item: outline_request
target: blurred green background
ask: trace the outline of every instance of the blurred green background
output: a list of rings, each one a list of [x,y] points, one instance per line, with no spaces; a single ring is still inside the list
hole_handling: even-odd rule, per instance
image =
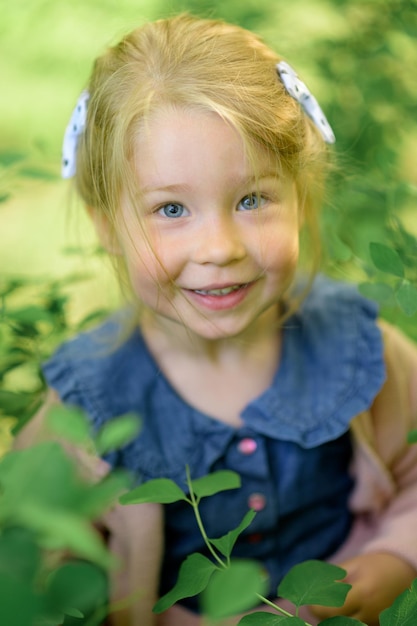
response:
[[[21,385],[21,371],[32,358],[33,369],[63,334],[77,329],[91,312],[112,307],[119,301],[110,266],[96,252],[96,243],[89,223],[72,195],[70,182],[59,180],[62,135],[78,95],[86,83],[94,57],[124,33],[142,22],[186,10],[198,15],[225,18],[257,32],[298,70],[321,104],[337,136],[336,151],[339,168],[332,180],[322,222],[325,253],[324,270],[335,277],[364,283],[362,289],[381,303],[383,315],[403,327],[407,333],[417,338],[417,171],[416,163],[417,141],[417,0],[166,0],[0,0],[0,239],[0,293],[3,303],[3,323],[0,327],[0,356],[6,364],[0,372],[0,380],[9,391]],[[4,413],[16,415],[20,412],[7,406]],[[19,343],[23,333],[29,333],[22,348]],[[46,337],[47,347],[38,348]]]
[[[124,33],[142,22],[186,10],[199,15],[221,17],[254,30],[294,65],[322,105],[337,136],[335,150],[339,167],[332,178],[322,220],[324,251],[323,270],[337,278],[358,281],[363,291],[381,303],[382,315],[396,323],[417,340],[417,0],[120,0],[0,0],[0,457],[10,448],[15,430],[24,424],[42,403],[45,386],[40,365],[61,341],[92,324],[120,301],[112,271],[104,256],[99,254],[90,223],[72,193],[71,182],[60,180],[60,161],[63,132],[80,91],[84,88],[94,57]],[[77,596],[84,598],[86,578],[91,601],[104,603],[103,573],[93,571],[85,557],[101,565],[106,557],[83,526],[119,493],[122,477],[112,474],[108,483],[77,491],[66,457],[59,458],[59,450],[34,448],[14,466],[8,456],[2,467],[2,557],[6,565],[1,573],[2,615],[8,610],[7,624],[29,623],[36,614],[39,589],[53,599],[52,588],[65,584],[62,607],[78,608]],[[53,561],[42,562],[43,538],[51,545],[82,556],[83,563],[67,562],[55,578],[49,574]],[[72,421],[59,415],[60,435],[69,436]],[[23,529],[5,528],[10,521],[23,520]],[[72,427],[79,443],[79,415]],[[64,567],[74,567],[71,586]],[[39,587],[39,580],[49,580],[48,585]]]
[[[24,424],[41,404],[45,387],[40,366],[57,344],[97,320],[120,301],[110,265],[98,250],[92,227],[73,194],[70,181],[60,180],[60,161],[63,132],[77,98],[85,84],[95,57],[124,33],[142,22],[187,10],[198,15],[224,18],[255,31],[294,66],[319,100],[338,138],[335,148],[338,163],[323,212],[324,271],[337,278],[359,281],[362,291],[380,302],[382,315],[396,323],[417,340],[417,0],[142,0],[0,0],[0,458],[10,447],[15,430]],[[50,572],[37,553],[37,533],[44,528],[52,543],[100,563],[103,559],[82,524],[92,512],[82,503],[89,502],[96,516],[100,502],[96,491],[75,496],[72,476],[61,458],[35,449],[32,457],[24,457],[13,474],[13,463],[2,466],[6,512],[2,521],[23,519],[26,535],[4,533],[3,557],[9,558],[2,576],[2,607],[11,610],[7,623],[22,623],[19,610],[36,613],[31,583],[19,583],[15,563],[24,576]],[[33,505],[27,518],[15,517],[28,498]],[[83,593],[82,574],[83,562],[73,575]],[[104,482],[103,508],[113,497]],[[73,594],[70,601],[63,595],[65,607],[77,606]],[[68,430],[68,421],[59,417],[59,423]],[[117,475],[112,490],[120,492]],[[91,583],[91,569],[84,574]],[[58,509],[52,508],[58,493]]]

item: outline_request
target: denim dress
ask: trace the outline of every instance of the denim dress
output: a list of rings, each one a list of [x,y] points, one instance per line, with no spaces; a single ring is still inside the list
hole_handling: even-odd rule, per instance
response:
[[[220,422],[188,405],[178,394],[161,372],[147,348],[138,328],[124,342],[108,349],[120,329],[120,317],[116,315],[101,326],[63,345],[43,367],[49,385],[57,390],[63,402],[83,408],[96,430],[112,418],[130,412],[140,414],[142,426],[138,437],[125,447],[104,457],[114,467],[122,467],[131,471],[138,484],[159,477],[170,478],[185,490],[185,466],[189,466],[192,479],[223,468],[240,474],[242,486],[201,500],[200,511],[208,536],[216,538],[237,527],[248,510],[253,508],[257,513],[253,521],[236,543],[233,556],[259,560],[269,574],[270,596],[275,597],[278,584],[287,571],[295,564],[308,559],[326,559],[343,543],[350,530],[352,519],[348,504],[353,482],[349,471],[352,449],[349,427],[352,417],[369,408],[385,379],[382,337],[376,322],[377,310],[374,304],[360,296],[355,287],[318,277],[303,304],[284,324],[281,359],[270,388],[246,406],[241,415],[243,425],[238,428]],[[191,508],[186,502],[165,505],[165,549],[160,592],[165,593],[174,585],[182,561],[195,550],[208,556]],[[186,599],[183,604],[197,611],[196,600]]]

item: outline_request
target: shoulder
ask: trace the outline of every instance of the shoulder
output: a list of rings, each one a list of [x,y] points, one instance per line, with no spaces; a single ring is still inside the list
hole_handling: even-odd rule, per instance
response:
[[[370,319],[376,319],[378,315],[378,307],[376,303],[362,296],[359,292],[356,284],[334,280],[326,276],[320,274],[316,276],[311,288],[303,302],[300,308],[301,312],[308,315],[316,313],[321,317],[330,316],[345,315],[355,310],[361,310],[365,312]],[[300,291],[302,286],[296,284],[296,291]]]
[[[305,447],[312,447],[338,437],[348,429],[351,421],[357,414],[369,408],[383,385],[386,375],[383,338],[377,322],[378,309],[375,304],[360,295],[355,285],[338,282],[319,275],[299,309],[284,323],[281,365],[271,394],[274,413],[278,413],[282,422],[280,428],[281,436],[296,441]]]
[[[374,369],[378,369],[378,364],[383,364],[383,339],[378,323],[378,308],[375,303],[365,298],[359,293],[356,285],[348,283],[338,282],[323,276],[317,276],[310,291],[297,312],[289,318],[284,330],[287,335],[295,335],[298,350],[307,356],[306,362],[322,367],[338,365],[337,378],[342,381],[353,377],[355,368],[359,366],[365,368],[371,364],[370,359],[374,364]],[[382,380],[380,371],[379,376]]]
[[[383,349],[381,332],[378,326],[378,306],[373,302],[363,297],[359,292],[356,285],[348,283],[338,282],[323,276],[318,276],[299,310],[290,320],[293,324],[298,326],[302,332],[303,340],[315,344],[320,353],[321,361],[327,355],[331,358],[338,358],[342,361],[353,363],[356,358],[360,362],[364,356],[362,351],[365,345],[382,361]]]
[[[64,403],[80,406],[90,417],[94,426],[98,427],[106,420],[130,411],[137,401],[142,389],[155,377],[156,366],[150,357],[142,337],[137,327],[126,335],[126,311],[121,311],[111,317],[99,326],[87,332],[83,332],[61,346],[43,366],[43,372],[48,385],[54,389]],[[132,371],[139,373],[132,379]]]

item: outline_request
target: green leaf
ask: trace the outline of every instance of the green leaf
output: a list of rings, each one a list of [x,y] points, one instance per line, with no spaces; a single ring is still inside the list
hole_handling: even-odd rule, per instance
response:
[[[320,622],[320,626],[324,625],[331,626],[368,626],[360,621],[350,617],[344,616],[335,616]]]
[[[411,317],[416,313],[417,309],[417,288],[408,281],[404,280],[398,289],[396,293],[396,300],[398,304],[402,310],[406,315]]]
[[[183,491],[177,486],[175,482],[169,479],[162,478],[151,480],[135,488],[129,492],[123,495],[119,498],[119,502],[123,505],[151,502],[165,504],[172,503],[181,500],[188,501]]]
[[[325,236],[325,243],[329,256],[336,261],[347,262],[352,256],[352,251],[341,239],[337,234],[329,230]]]
[[[280,615],[263,611],[258,611],[245,616],[238,622],[238,626],[275,626],[277,625],[282,626],[286,624],[289,626],[305,626],[305,622],[299,618],[293,617],[290,618],[283,615]],[[287,621],[291,618],[291,622]]]
[[[407,441],[409,444],[413,444],[417,443],[417,430],[413,430],[409,432],[407,436]]]
[[[314,560],[309,560],[295,566],[289,571],[280,584],[278,588],[278,596],[282,597],[290,601],[298,607],[311,604],[339,607],[343,605],[347,594],[351,587],[351,585],[341,582],[334,582],[341,580],[346,576],[346,572],[341,568],[325,562]]]
[[[1,623],[8,626],[24,626],[35,623],[35,618],[40,614],[40,598],[36,596],[31,586],[26,583],[12,579],[10,575],[0,572],[0,591]]]
[[[266,577],[260,565],[253,560],[233,560],[228,568],[215,571],[202,595],[202,605],[203,613],[207,615],[212,619],[219,619],[237,614],[250,609],[259,604],[260,600],[258,594],[264,594],[266,590]]]
[[[41,565],[40,551],[39,547],[35,541],[35,535],[26,529],[18,528],[3,528],[0,537],[0,572],[14,579],[32,583]]]
[[[69,608],[65,610],[65,615],[69,615],[68,616],[81,619],[84,618],[84,614],[82,612],[75,608]]]
[[[28,406],[29,402],[33,400],[33,394],[25,392],[20,392],[18,393],[6,390],[0,390],[0,410],[6,415],[17,416]]]
[[[229,557],[237,539],[242,532],[250,525],[254,518],[256,514],[256,512],[252,510],[249,510],[244,517],[242,521],[237,528],[228,532],[227,534],[219,538],[215,539],[210,539],[210,541],[224,556]]]
[[[39,533],[39,545],[44,548],[51,549],[69,550],[74,555],[92,561],[104,568],[108,568],[114,565],[114,559],[110,554],[100,538],[89,522],[74,514],[46,508],[43,504],[39,506],[22,504],[17,521]]]
[[[39,322],[47,322],[52,324],[54,320],[53,316],[48,311],[43,308],[33,305],[32,305],[13,311],[8,311],[8,317],[13,320],[17,321],[24,324],[35,324]]]
[[[358,290],[363,296],[367,298],[375,301],[382,305],[387,303],[394,298],[394,290],[388,285],[384,283],[377,282],[373,283],[365,282],[358,285]]]
[[[417,579],[415,579],[412,584],[411,589],[407,589],[399,596],[396,599],[392,605],[380,614],[380,626],[415,626],[417,623]]]
[[[373,263],[378,270],[403,278],[404,274],[404,265],[398,253],[392,248],[383,244],[375,242],[371,242],[369,245],[370,255]]]
[[[83,613],[89,613],[97,607],[105,604],[108,596],[108,587],[107,578],[104,572],[96,566],[90,563],[81,561],[70,561],[59,568],[51,575],[47,592],[49,601],[54,608],[74,617],[83,617]]]
[[[75,466],[58,443],[49,441],[38,444],[27,449],[9,452],[0,462],[0,478],[3,490],[2,497],[2,506],[0,510],[0,518],[17,515],[21,507],[32,505],[49,509],[60,508],[72,508],[82,489],[81,483],[76,475]]]
[[[65,614],[61,611],[53,611],[48,606],[47,610],[42,612],[42,619],[37,621],[35,626],[61,626],[65,619]]]
[[[137,415],[131,414],[127,414],[114,419],[113,419],[105,424],[99,431],[95,439],[96,447],[98,454],[102,455],[111,451],[122,447],[135,438],[140,429],[140,421]]]
[[[62,405],[57,405],[50,409],[46,417],[46,425],[59,437],[77,444],[87,443],[91,442],[90,428],[87,418],[83,412],[73,408],[70,409]]]
[[[180,568],[177,582],[174,587],[157,602],[153,608],[153,613],[160,613],[168,609],[180,599],[197,595],[205,589],[212,575],[217,569],[213,562],[204,556],[198,553],[193,553],[183,562]]]
[[[96,518],[113,504],[114,504],[119,496],[128,489],[131,484],[131,476],[124,470],[114,470],[108,474],[99,482],[91,486],[80,503],[79,510],[81,514],[86,515],[90,518]]]
[[[222,491],[239,488],[241,485],[240,475],[235,472],[228,470],[221,470],[191,481],[191,485],[194,493],[200,498],[213,495]]]

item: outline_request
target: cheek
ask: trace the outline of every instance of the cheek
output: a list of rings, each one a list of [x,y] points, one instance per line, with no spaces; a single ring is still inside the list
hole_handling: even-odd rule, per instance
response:
[[[299,237],[298,230],[292,229],[279,229],[279,232],[270,232],[266,234],[263,242],[261,248],[262,261],[266,268],[273,272],[280,273],[287,271],[289,272],[296,268],[299,256]]]
[[[181,247],[164,244],[157,235],[149,235],[144,238],[143,233],[137,233],[134,239],[132,238],[125,242],[124,249],[124,253],[129,273],[130,279],[137,293],[144,290],[148,291],[154,289],[159,291],[171,284],[175,279],[181,268],[181,264],[179,260]]]

